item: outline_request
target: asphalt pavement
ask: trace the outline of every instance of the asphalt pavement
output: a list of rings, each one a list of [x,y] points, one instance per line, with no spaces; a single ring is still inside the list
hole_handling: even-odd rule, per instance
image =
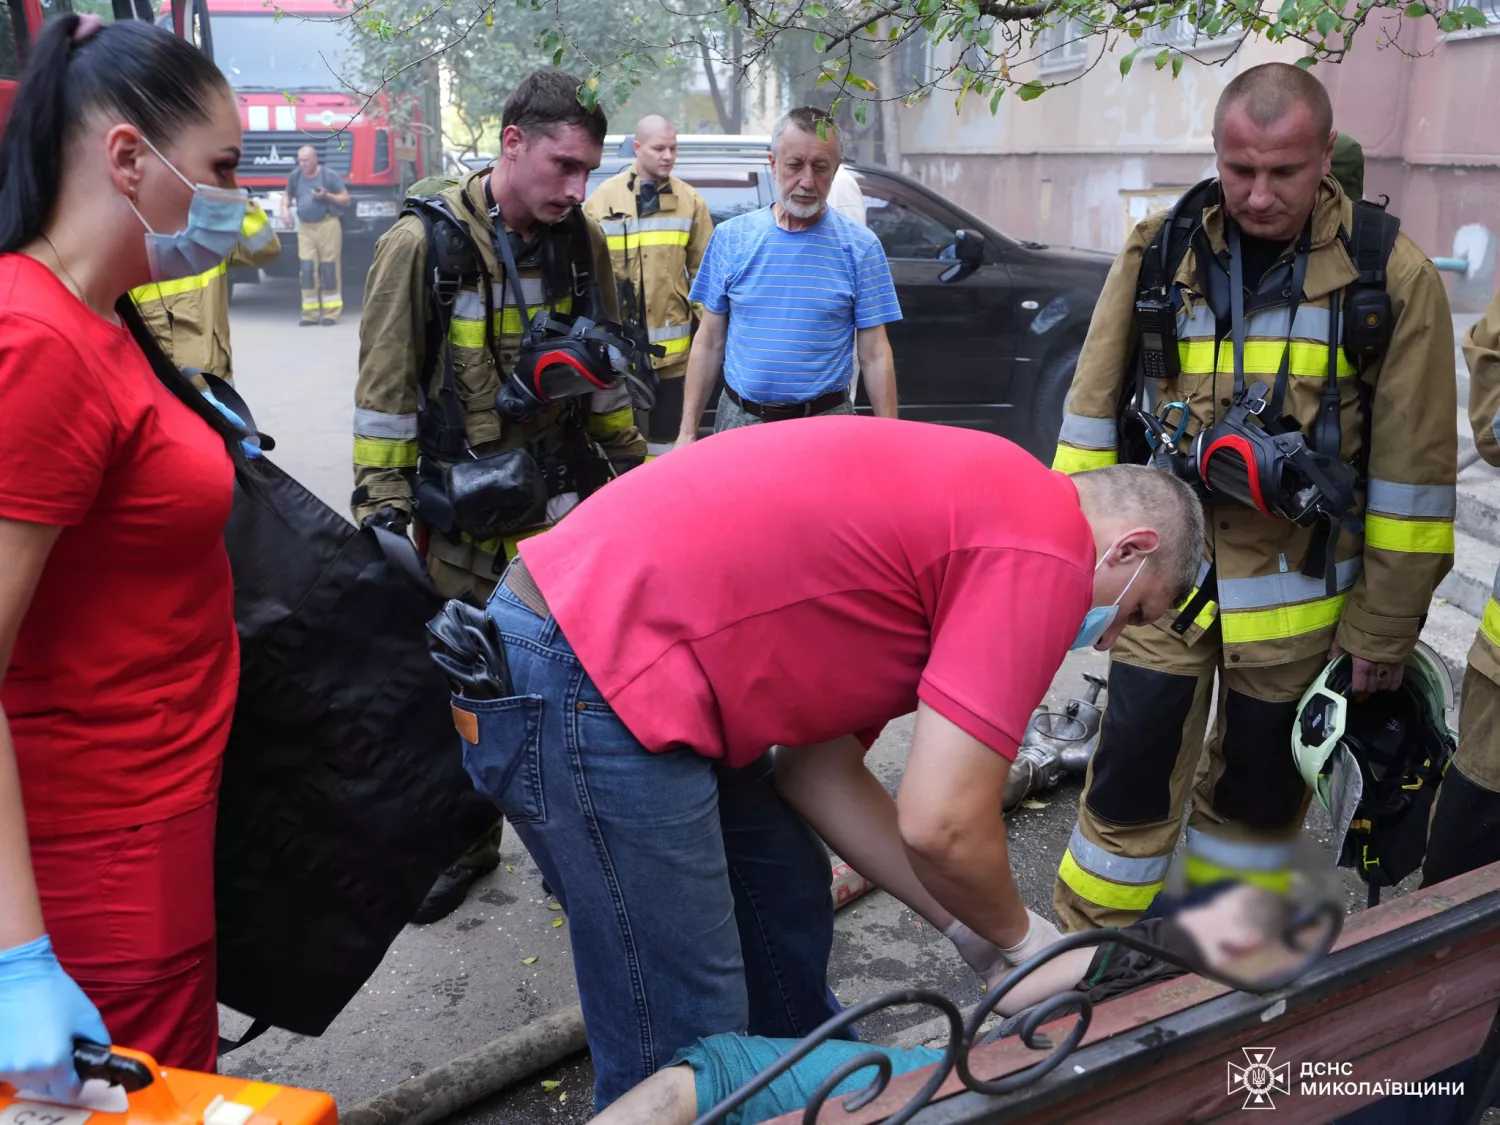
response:
[[[329,1091],[343,1109],[577,1000],[566,919],[542,889],[540,875],[514,836],[505,834],[501,868],[478,882],[465,905],[439,924],[406,927],[362,992],[320,1038],[306,1038],[276,1029],[220,1061],[226,1073]],[[232,309],[236,385],[278,447],[271,457],[338,512],[345,514],[352,484],[350,427],[359,342],[356,274],[344,320],[334,327],[298,327],[296,282],[288,278],[237,286]],[[981,996],[981,985],[939,933],[889,896],[874,891],[844,908],[837,921],[830,980],[841,1001],[852,1004],[899,986],[932,987],[966,1006]],[[1053,877],[1073,824],[1080,785],[1069,781],[1007,819],[1012,863],[1021,895],[1032,908],[1049,915]],[[592,1074],[584,1054],[449,1120],[466,1125],[586,1121],[590,1115]],[[906,760],[914,720],[909,716],[889,724],[868,759],[874,772],[894,792]],[[1090,651],[1069,656],[1048,697],[1054,707],[1084,689],[1083,673],[1103,674],[1105,658]],[[930,1018],[933,1012],[915,1009],[877,1015],[859,1028],[866,1039],[883,1040]],[[223,1032],[234,1037],[245,1029],[245,1016],[223,1009]],[[1349,907],[1363,906],[1363,891],[1348,874]],[[1314,816],[1309,833],[1326,838],[1326,822]],[[544,1091],[542,1080],[561,1084]]]

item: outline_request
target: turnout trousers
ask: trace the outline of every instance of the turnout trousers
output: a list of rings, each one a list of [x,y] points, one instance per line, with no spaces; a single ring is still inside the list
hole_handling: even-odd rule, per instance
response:
[[[316,323],[320,320],[336,321],[342,312],[341,279],[342,225],[336,214],[323,219],[301,222],[297,232],[301,295],[301,320],[305,323]]]
[[[1188,825],[1186,871],[1192,884],[1234,877],[1278,889],[1288,883],[1294,842],[1311,796],[1295,767],[1289,742],[1299,699],[1327,662],[1323,655],[1268,667],[1242,668],[1224,660],[1218,621],[1190,645],[1154,625],[1126,628],[1111,653],[1107,701],[1098,748],[1090,764],[1076,822],[1054,886],[1054,909],[1064,928],[1071,931],[1135,922],[1163,885],[1182,827],[1184,807],[1191,794],[1193,806]],[[1211,738],[1203,742],[1212,710],[1217,713]]]
[[[1432,885],[1500,859],[1500,686],[1478,664],[1489,664],[1472,651],[1462,687],[1457,751],[1444,774],[1433,809],[1423,873],[1423,886]],[[1475,640],[1476,649],[1487,642],[1483,633]]]

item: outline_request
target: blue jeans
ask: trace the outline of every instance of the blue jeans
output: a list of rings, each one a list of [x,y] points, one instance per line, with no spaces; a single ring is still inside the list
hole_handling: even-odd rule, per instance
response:
[[[828,859],[817,837],[772,789],[769,755],[743,769],[727,770],[689,749],[651,754],[610,709],[552,618],[540,619],[501,584],[489,601],[489,612],[503,634],[515,696],[496,700],[455,699],[456,706],[477,716],[478,744],[464,743],[464,764],[477,787],[494,801],[522,839],[568,914],[575,969],[596,1076],[595,1110],[603,1108],[702,1036],[735,1031],[784,1038],[800,1037],[840,1010],[826,982],[834,923]]]

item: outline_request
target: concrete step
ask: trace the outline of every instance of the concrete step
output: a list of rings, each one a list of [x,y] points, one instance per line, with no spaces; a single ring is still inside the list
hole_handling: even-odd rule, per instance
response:
[[[1421,638],[1444,659],[1456,690],[1461,685],[1466,667],[1468,653],[1479,625],[1479,619],[1440,597],[1433,600]]]
[[[1477,463],[1464,470],[1458,481],[1455,517],[1456,530],[1486,544],[1500,545],[1500,470],[1483,463]]]
[[[1455,532],[1454,567],[1439,585],[1436,595],[1477,618],[1482,616],[1500,560],[1500,546],[1480,540],[1463,532]]]

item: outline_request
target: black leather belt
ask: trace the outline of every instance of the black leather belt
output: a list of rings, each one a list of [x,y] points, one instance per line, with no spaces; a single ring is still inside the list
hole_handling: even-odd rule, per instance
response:
[[[746,412],[767,422],[814,416],[831,410],[847,400],[848,395],[847,388],[829,392],[810,401],[799,403],[760,403],[744,398],[726,384],[725,391],[730,400]]]

